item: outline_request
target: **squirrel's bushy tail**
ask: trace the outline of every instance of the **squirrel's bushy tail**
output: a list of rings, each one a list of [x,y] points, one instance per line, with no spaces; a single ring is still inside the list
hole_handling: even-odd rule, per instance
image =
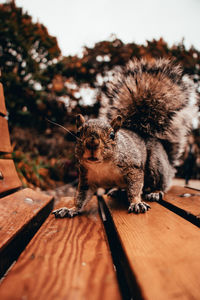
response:
[[[143,59],[130,61],[127,65],[116,73],[112,82],[108,84],[107,91],[103,97],[102,102],[102,107],[100,111],[100,116],[112,119],[117,115],[121,115],[123,119],[123,128],[131,130],[137,133],[145,138],[149,136],[156,137],[162,141],[172,164],[175,165],[184,148],[186,140],[186,136],[192,125],[192,121],[197,112],[195,100],[196,97],[193,85],[189,79],[183,75],[181,66],[176,64],[173,60],[165,59],[160,59],[148,61]]]

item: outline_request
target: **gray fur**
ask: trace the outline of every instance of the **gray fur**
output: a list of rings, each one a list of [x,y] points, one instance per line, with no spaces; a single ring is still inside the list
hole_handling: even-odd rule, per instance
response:
[[[144,60],[138,61],[131,61],[117,73],[112,83],[109,84],[107,93],[103,97],[103,105],[100,111],[100,118],[85,122],[83,116],[77,116],[77,123],[79,135],[76,147],[76,154],[79,165],[79,180],[78,193],[75,203],[75,208],[69,210],[65,208],[53,213],[58,217],[66,216],[71,217],[81,212],[84,206],[90,199],[99,186],[107,189],[114,188],[126,189],[128,199],[130,204],[128,212],[144,213],[151,207],[141,200],[142,195],[148,200],[160,200],[169,188],[175,173],[175,167],[185,146],[187,133],[191,128],[193,119],[197,111],[196,104],[189,99],[194,89],[189,80],[182,77],[182,69],[172,61],[164,59],[160,59],[149,62]]]

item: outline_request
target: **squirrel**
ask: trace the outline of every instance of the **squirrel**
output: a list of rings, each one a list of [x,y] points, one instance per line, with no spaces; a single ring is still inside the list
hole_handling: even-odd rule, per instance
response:
[[[78,191],[74,207],[70,209],[65,207],[53,211],[55,217],[73,217],[82,212],[86,204],[92,197],[99,187],[107,189],[117,188],[126,190],[129,203],[128,213],[144,213],[150,209],[150,205],[142,200],[158,201],[162,199],[166,191],[170,188],[171,182],[176,172],[175,168],[185,147],[187,134],[192,127],[192,121],[198,111],[194,100],[196,96],[192,82],[183,72],[181,66],[171,59],[160,58],[149,60],[143,59],[139,60],[135,59],[130,61],[117,71],[112,82],[108,83],[107,90],[103,93],[99,117],[95,119],[86,120],[81,114],[76,117],[77,133],[77,139],[75,151],[79,167],[79,178]]]

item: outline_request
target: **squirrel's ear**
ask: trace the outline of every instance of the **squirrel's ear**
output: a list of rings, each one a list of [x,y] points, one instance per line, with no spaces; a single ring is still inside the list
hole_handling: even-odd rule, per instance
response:
[[[115,132],[119,130],[122,125],[122,118],[119,114],[116,118],[111,121],[111,125]]]
[[[83,114],[78,114],[76,117],[76,124],[77,128],[78,128],[84,124],[85,122],[85,120],[83,116],[81,115]]]

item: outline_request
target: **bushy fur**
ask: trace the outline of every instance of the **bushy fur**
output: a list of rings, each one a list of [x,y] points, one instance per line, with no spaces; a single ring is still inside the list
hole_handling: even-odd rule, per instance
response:
[[[56,217],[72,217],[81,212],[86,204],[99,187],[107,189],[113,188],[126,189],[129,205],[128,212],[144,213],[151,207],[143,201],[142,197],[148,200],[159,200],[169,188],[175,172],[175,167],[186,143],[186,136],[192,125],[192,121],[197,111],[196,105],[191,96],[195,95],[193,87],[188,78],[183,78],[181,67],[170,60],[160,59],[149,62],[145,60],[137,60],[131,61],[115,75],[114,80],[108,86],[107,92],[103,97],[103,105],[100,111],[100,118],[86,121],[82,115],[77,116],[77,134],[76,154],[79,165],[79,181],[78,192],[74,209],[62,208],[54,212]]]
[[[192,125],[192,121],[196,114],[197,108],[193,100],[191,102],[191,96],[194,96],[194,87],[190,80],[185,75],[183,78],[183,72],[180,65],[175,64],[174,60],[165,59],[161,59],[149,61],[143,59],[130,61],[125,67],[120,69],[114,77],[114,80],[108,84],[107,92],[103,96],[102,103],[102,107],[100,111],[100,117],[105,117],[110,121],[118,115],[122,115],[123,123],[122,127],[130,130],[145,138],[150,137],[157,138],[162,141],[163,145],[166,150],[172,165],[176,165],[185,145],[185,138]]]

